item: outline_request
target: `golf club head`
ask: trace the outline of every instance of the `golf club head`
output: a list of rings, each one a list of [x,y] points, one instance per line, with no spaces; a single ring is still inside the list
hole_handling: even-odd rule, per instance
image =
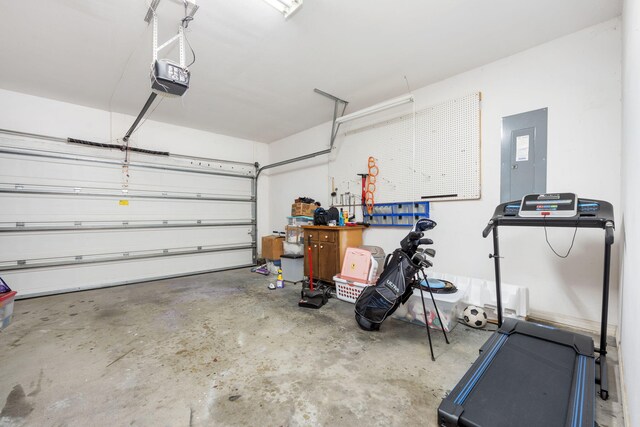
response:
[[[414,230],[418,232],[422,232],[430,230],[434,228],[437,224],[436,222],[430,219],[426,218],[422,218],[416,222],[414,226]]]
[[[411,259],[412,262],[417,265],[421,265],[421,264],[425,259],[425,257],[423,253],[418,249],[413,255]]]
[[[433,258],[436,254],[436,250],[431,248],[426,248],[422,251],[428,255]]]
[[[415,243],[423,236],[423,232],[411,231],[405,238],[401,240],[400,244],[402,251],[408,251],[414,249],[420,243]]]

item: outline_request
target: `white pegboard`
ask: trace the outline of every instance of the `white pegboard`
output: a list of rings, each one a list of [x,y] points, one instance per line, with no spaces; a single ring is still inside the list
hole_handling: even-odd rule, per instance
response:
[[[348,191],[360,195],[360,182],[356,174],[366,172],[368,156],[376,157],[380,172],[377,178],[375,198],[376,203],[420,200],[424,196],[456,195],[451,197],[441,197],[426,200],[451,200],[478,199],[480,195],[480,93],[476,92],[441,104],[355,129],[347,131],[329,165],[329,175],[333,178],[339,194]]]

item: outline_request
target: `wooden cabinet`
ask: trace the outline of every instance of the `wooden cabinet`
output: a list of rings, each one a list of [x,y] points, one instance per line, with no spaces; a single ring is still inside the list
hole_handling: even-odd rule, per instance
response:
[[[333,282],[333,276],[340,273],[341,270],[345,252],[348,247],[358,247],[362,245],[362,232],[364,227],[360,226],[348,227],[314,226],[303,226],[304,233],[305,253],[305,275],[309,277],[309,248],[311,248],[313,275],[314,280],[323,280],[329,282]]]

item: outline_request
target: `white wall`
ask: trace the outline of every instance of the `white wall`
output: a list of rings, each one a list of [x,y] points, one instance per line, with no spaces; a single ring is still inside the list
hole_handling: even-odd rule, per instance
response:
[[[432,217],[440,224],[432,233],[438,251],[435,267],[437,271],[493,280],[493,263],[487,256],[492,250],[491,239],[482,239],[481,232],[500,200],[500,163],[501,117],[545,107],[549,107],[548,166],[547,189],[551,192],[571,191],[581,196],[610,201],[620,211],[620,121],[621,113],[620,90],[620,20],[615,19],[414,91],[417,109],[476,91],[483,92],[482,117],[482,200],[432,203]],[[542,229],[509,228],[501,230],[504,281],[529,287],[531,308],[536,316],[595,329],[600,316],[603,236],[602,230],[579,229],[571,256],[565,260],[558,259],[547,249]],[[279,196],[271,205],[271,228],[282,228],[293,197],[299,195],[314,197],[326,205],[329,201],[328,157],[324,156],[270,172],[271,186]],[[270,159],[276,161],[328,147],[330,126],[326,124],[270,144]],[[370,228],[365,232],[364,243],[381,246],[387,251],[393,250],[407,230],[399,228],[378,229]],[[573,230],[553,229],[548,231],[550,239],[561,252],[568,248]],[[612,279],[610,324],[617,322],[617,274],[615,266]],[[614,266],[618,265],[618,245],[613,256]],[[338,144],[348,144],[348,138],[339,137]]]
[[[620,340],[623,381],[626,391],[626,420],[630,426],[640,425],[640,362],[637,357],[640,353],[640,336],[637,325],[637,307],[640,300],[640,266],[638,262],[640,258],[640,199],[638,195],[638,186],[640,182],[640,171],[637,160],[640,156],[640,80],[640,4],[633,0],[625,0],[623,8],[623,63],[622,74],[623,78],[622,95],[622,192],[624,247],[622,249],[622,271],[620,297],[621,305],[620,312]]]
[[[4,235],[7,244],[0,247],[0,261],[45,257],[183,247],[211,244],[247,243],[250,239],[247,233],[248,225],[241,229],[189,228],[135,231],[83,232],[67,236],[60,233],[30,233],[26,235]],[[230,204],[220,213],[221,205],[214,202],[131,201],[130,206],[118,210],[116,200],[86,198],[44,197],[28,198],[4,194],[0,221],[69,220],[76,216],[83,220],[182,219],[249,219],[251,207],[245,203]],[[6,272],[1,275],[23,296],[56,290],[98,286],[244,264],[251,260],[250,251],[237,251],[226,254],[207,254],[112,264],[91,264],[80,267],[65,267],[52,270],[30,270],[23,272]],[[123,136],[133,121],[133,117],[4,90],[0,90],[0,128],[61,137],[71,137],[98,142],[116,143],[115,139]],[[148,120],[130,140],[132,146],[194,156],[250,162],[266,159],[269,151],[265,144]],[[2,182],[41,183],[48,177],[57,176],[57,185],[78,185],[119,184],[122,174],[118,169],[92,166],[77,166],[71,162],[38,163],[31,161],[21,170],[24,159],[12,159],[0,158]],[[231,194],[235,191],[242,191],[242,196],[250,193],[250,180],[215,178],[204,175],[138,170],[131,173],[132,181],[151,190]],[[122,152],[44,142],[40,144],[43,148],[110,158],[122,159]],[[262,180],[259,191],[264,208],[268,190],[268,180]],[[131,160],[152,162],[161,160],[134,153]],[[268,210],[263,208],[259,215],[259,224],[268,224]],[[180,104],[180,100],[163,100],[164,105],[172,102]],[[6,139],[3,143],[17,144]],[[35,144],[26,140],[24,144]]]
[[[0,128],[63,137],[71,137],[100,142],[108,142],[123,137],[135,117],[29,95],[0,89]],[[239,161],[252,162],[267,155],[268,151],[267,144],[154,121],[149,118],[131,139],[131,146],[160,150],[166,150],[174,153]],[[172,102],[179,108],[180,99],[168,99],[163,101],[165,105]],[[145,100],[141,100],[141,107]]]

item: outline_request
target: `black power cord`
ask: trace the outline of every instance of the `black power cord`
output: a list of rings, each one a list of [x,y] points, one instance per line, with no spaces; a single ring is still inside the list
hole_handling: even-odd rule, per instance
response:
[[[185,40],[188,46],[191,51],[193,58],[192,62],[185,67],[188,68],[192,66],[196,61],[196,56],[195,52],[190,43],[186,35],[186,30],[183,34]]]
[[[563,259],[568,257],[574,245],[575,240],[577,232],[578,224],[576,221],[576,225],[570,247],[565,255],[560,255],[552,246],[548,239],[546,220],[546,217],[544,217],[544,226],[545,238],[546,242],[555,255]]]
[[[183,29],[183,36],[188,45],[193,57],[192,62],[185,68],[188,68],[193,65],[196,61],[196,57],[195,52],[190,43],[186,35],[186,31],[190,22],[194,20],[193,16],[189,16],[187,12],[188,12],[188,2],[185,0],[183,0],[185,9],[185,17],[181,20]]]

